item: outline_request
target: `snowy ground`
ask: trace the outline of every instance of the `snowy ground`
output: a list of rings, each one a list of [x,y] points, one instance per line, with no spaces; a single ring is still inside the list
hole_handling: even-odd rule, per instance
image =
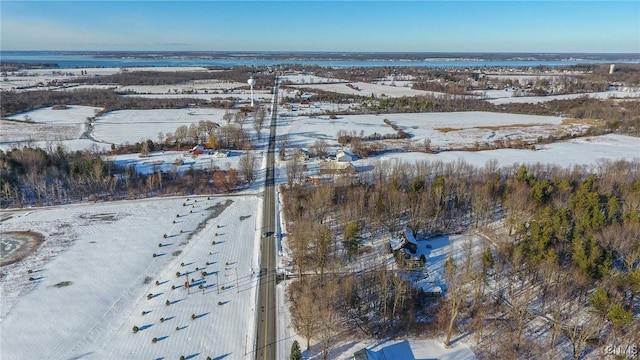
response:
[[[254,339],[255,271],[258,265],[257,241],[261,233],[259,224],[261,203],[259,196],[250,195],[192,200],[179,198],[78,205],[1,212],[1,231],[30,230],[43,234],[47,240],[30,256],[21,262],[2,267],[0,322],[2,359],[61,358],[155,358],[176,359],[183,355],[188,358],[248,359]],[[307,148],[319,139],[324,139],[336,150],[338,129],[365,135],[394,133],[384,122],[385,118],[413,136],[410,141],[418,144],[428,138],[434,146],[461,145],[552,133],[562,126],[562,118],[552,117],[468,112],[456,113],[353,115],[330,121],[327,117],[292,116],[279,118],[279,135],[288,134],[290,148]],[[92,108],[72,107],[67,110],[40,109],[27,113],[36,124],[12,123],[11,135],[5,134],[7,122],[3,122],[0,149],[8,149],[20,139],[54,140],[73,150],[89,149],[97,144],[106,149],[111,144],[133,143],[147,138],[156,139],[159,132],[174,132],[178,126],[209,120],[223,124],[224,110],[204,109],[125,111],[110,112],[94,122],[93,136],[104,143],[77,138]],[[489,159],[496,159],[501,167],[517,163],[543,163],[563,166],[582,165],[597,167],[600,160],[640,159],[640,139],[626,136],[606,135],[582,138],[540,146],[537,151],[508,149],[472,152],[449,151],[436,154],[401,152],[354,161],[359,170],[369,170],[379,161],[462,160],[483,167]],[[135,164],[140,172],[170,169],[177,158],[183,160],[186,166],[236,166],[239,153],[232,152],[229,158],[191,157],[179,152],[164,152],[140,159],[136,154],[113,157],[122,164]],[[415,358],[470,359],[474,356],[462,341],[446,350],[438,340],[410,339]],[[293,338],[303,342],[291,329],[284,292],[284,283],[280,283],[278,297],[279,358],[286,358]],[[434,239],[428,254],[434,275],[426,281],[438,283],[437,268],[459,241],[459,236]],[[204,292],[185,293],[184,278],[176,278],[176,272],[185,270],[197,279],[202,270],[219,275],[205,275]],[[345,360],[356,350],[377,345],[365,340],[343,344],[332,355]],[[206,222],[213,210],[206,209],[227,199],[234,202],[217,217]],[[287,181],[283,162],[278,162],[277,183]],[[287,258],[286,243],[279,244],[283,259]],[[311,172],[318,167],[312,160],[307,165]],[[134,324],[143,330],[135,334],[131,331]],[[214,238],[224,242],[211,246]],[[250,191],[259,190],[259,180]],[[69,135],[58,137],[63,128]],[[295,112],[282,109],[281,115]],[[18,114],[16,119],[24,120],[24,114]],[[33,346],[33,339],[38,339],[38,346]]]
[[[2,231],[30,229],[45,236],[44,242],[33,254],[22,261],[2,268],[1,348],[3,359],[69,358],[106,359],[178,358],[184,357],[239,359],[249,358],[254,340],[254,312],[257,281],[259,226],[261,201],[256,195],[234,197],[157,199],[94,204],[83,204],[3,213]],[[175,272],[189,273],[190,289],[185,288],[186,276],[177,277]],[[133,326],[139,326],[139,333],[132,333]]]
[[[385,85],[378,83],[350,82],[353,87],[349,87],[346,83],[310,84],[298,85],[291,85],[292,88],[306,88],[317,89],[330,92],[334,92],[344,94],[363,96],[367,97],[373,95],[378,98],[387,97],[401,97],[405,96],[409,97],[414,96],[428,96],[426,95],[440,96],[445,95],[442,93],[413,89],[409,86],[393,86],[389,84]]]
[[[586,96],[586,97],[600,99],[635,99],[640,98],[640,91],[613,91],[597,92],[581,94],[568,94],[560,95],[538,96],[514,96],[512,91],[496,90],[495,91],[477,92],[488,99],[487,101],[495,105],[514,103],[537,103],[546,102],[554,100],[566,100],[578,98]]]

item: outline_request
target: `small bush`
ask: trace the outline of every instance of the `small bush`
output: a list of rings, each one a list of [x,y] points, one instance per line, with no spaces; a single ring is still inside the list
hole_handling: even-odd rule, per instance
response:
[[[219,300],[218,305],[223,305],[223,303],[224,302],[220,301]]]
[[[192,320],[195,320],[196,316],[197,315],[193,314],[191,316]]]
[[[31,277],[30,276],[28,280],[31,281],[35,281],[35,278]]]
[[[168,236],[169,235],[165,234],[164,233],[163,238],[167,238]]]
[[[183,261],[180,265],[182,266],[180,267],[184,267],[185,265]]]
[[[152,343],[156,343],[158,340],[155,336],[152,340]]]
[[[165,318],[163,317],[161,317],[160,320],[161,323],[165,321]]]
[[[29,274],[33,273],[33,271],[34,270],[30,269],[28,271]]]
[[[176,274],[176,278],[177,276],[179,278],[181,275],[180,271],[179,273],[178,271]]]
[[[139,330],[138,326],[133,326],[132,331],[134,332],[132,333],[137,333]]]
[[[154,253],[153,252],[152,257],[156,258],[154,257],[157,257],[157,255],[158,254]]]
[[[205,271],[204,271],[201,273],[202,277],[206,277],[207,276],[207,272]]]
[[[176,286],[175,288],[175,285],[172,285],[171,288],[173,290],[175,290]]]
[[[171,302],[168,300],[166,300],[165,305],[167,306],[171,305]]]
[[[148,294],[147,299],[149,299],[149,300],[153,298],[153,294]]]
[[[156,286],[159,286],[160,284],[160,283],[158,280],[155,282]]]
[[[164,244],[160,243],[157,245],[161,248],[163,245]]]

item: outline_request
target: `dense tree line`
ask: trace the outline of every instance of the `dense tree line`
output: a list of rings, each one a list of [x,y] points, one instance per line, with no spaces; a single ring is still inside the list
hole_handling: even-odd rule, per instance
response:
[[[112,90],[104,89],[75,89],[77,90],[59,91],[49,91],[45,90],[25,91],[20,92],[12,91],[6,91],[2,92],[2,102],[0,108],[0,117],[5,117],[10,115],[44,107],[59,105],[79,105],[92,106],[104,108],[104,111],[134,109],[155,109],[182,108],[194,104],[206,106],[212,106],[217,105],[198,99],[184,98],[162,99],[127,97],[121,96]],[[230,107],[231,104],[226,104],[225,107]]]
[[[472,332],[482,356],[502,358],[542,357],[563,355],[579,358],[592,349],[604,349],[607,344],[630,345],[638,343],[640,307],[640,172],[639,162],[600,162],[596,169],[579,166],[569,169],[549,165],[517,166],[499,169],[494,161],[481,168],[460,162],[380,163],[356,182],[345,179],[337,184],[309,186],[295,184],[283,189],[290,248],[299,277],[289,288],[294,323],[302,337],[319,340],[323,350],[343,334],[358,331],[368,336],[384,336],[402,331],[451,337],[452,332]],[[394,234],[406,227],[420,238],[479,229],[489,240],[480,253],[466,246],[464,261],[448,259],[444,267],[448,291],[443,301],[429,300],[410,286],[407,275],[389,270],[371,239]]]
[[[253,181],[255,158],[248,155],[240,161],[241,168],[224,170],[217,169],[203,170],[191,168],[179,173],[177,163],[167,173],[158,167],[152,174],[139,174],[134,167],[117,167],[114,162],[103,159],[103,154],[79,151],[71,152],[67,151],[61,146],[53,145],[48,149],[25,147],[0,152],[0,203],[3,208],[14,208],[35,205],[44,206],[86,201],[131,199],[151,196],[205,194],[228,192]],[[140,148],[146,146],[141,143]]]

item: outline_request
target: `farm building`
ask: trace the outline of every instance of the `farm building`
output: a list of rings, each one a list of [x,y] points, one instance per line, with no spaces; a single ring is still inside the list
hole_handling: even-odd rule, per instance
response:
[[[357,173],[356,169],[351,163],[347,162],[336,162],[326,161],[319,163],[319,173],[322,175],[353,175]]]

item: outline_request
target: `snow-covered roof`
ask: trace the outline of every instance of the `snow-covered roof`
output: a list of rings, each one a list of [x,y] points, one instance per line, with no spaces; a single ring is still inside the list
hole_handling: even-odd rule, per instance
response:
[[[401,249],[404,242],[403,240],[397,237],[393,237],[389,240],[389,244],[392,250],[395,251],[399,250]]]
[[[392,360],[396,359],[409,360],[415,360],[415,357],[411,348],[408,340],[404,340],[404,341],[384,347],[380,350],[376,351],[372,351],[371,349],[363,349],[359,351],[354,354],[354,359],[359,360]]]

